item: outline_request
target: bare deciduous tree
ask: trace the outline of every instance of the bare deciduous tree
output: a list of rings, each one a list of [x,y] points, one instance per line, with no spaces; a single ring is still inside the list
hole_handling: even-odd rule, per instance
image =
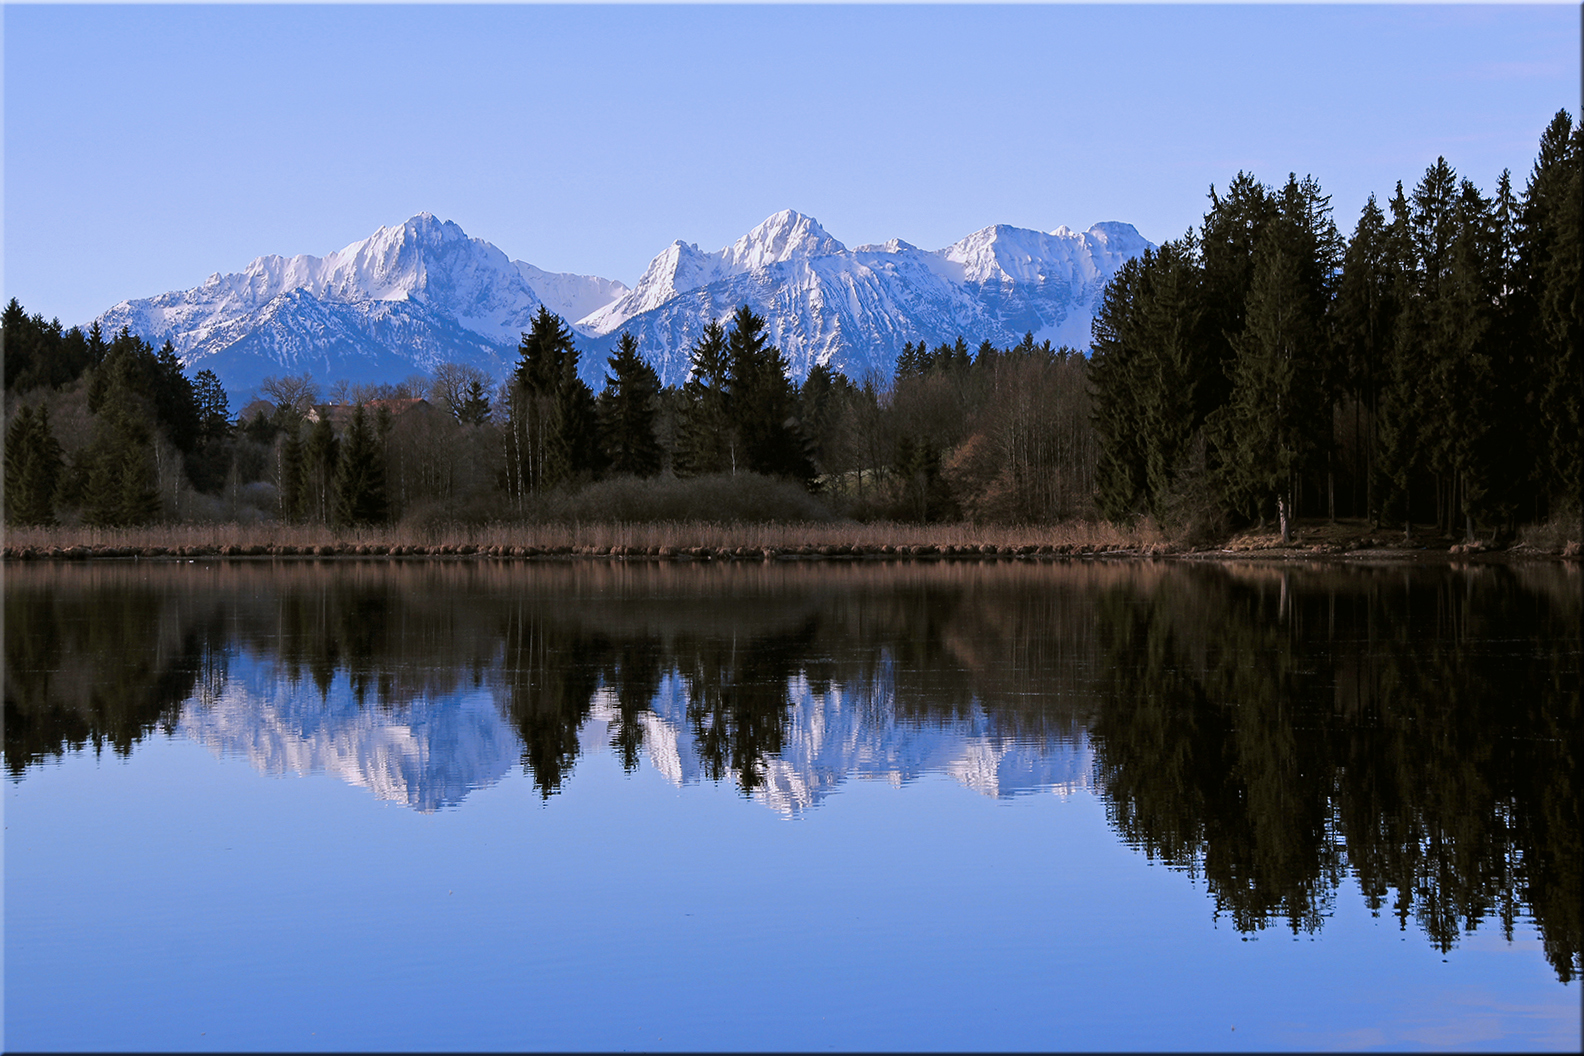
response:
[[[429,398],[433,403],[443,408],[457,421],[462,421],[469,396],[475,383],[487,392],[490,386],[490,379],[484,371],[475,366],[447,361],[437,366],[428,385]]]
[[[278,408],[289,409],[299,415],[304,415],[319,400],[319,387],[313,382],[311,373],[305,372],[301,376],[289,375],[281,377],[271,376],[264,378],[260,385],[260,392],[267,398],[275,402]]]

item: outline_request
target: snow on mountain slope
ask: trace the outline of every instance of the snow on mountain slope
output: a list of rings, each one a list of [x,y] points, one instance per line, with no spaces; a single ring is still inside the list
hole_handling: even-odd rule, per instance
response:
[[[168,339],[191,369],[211,368],[234,391],[250,389],[265,375],[308,370],[323,380],[390,381],[448,360],[472,363],[499,378],[514,361],[518,341],[542,303],[561,314],[586,313],[627,290],[622,284],[599,278],[552,273],[509,259],[491,243],[467,236],[457,224],[421,212],[400,226],[379,228],[371,237],[324,256],[260,256],[238,273],[212,275],[201,287],[118,304],[96,320],[109,333],[124,325],[156,345]]]
[[[425,212],[324,257],[259,257],[240,272],[213,276],[199,287],[117,304],[97,320],[108,333],[124,325],[156,345],[169,339],[189,369],[213,369],[233,393],[248,393],[267,375],[310,371],[320,380],[393,381],[449,360],[470,363],[501,379],[515,362],[519,339],[542,304],[569,322],[580,335],[583,377],[598,387],[609,351],[621,331],[631,331],[665,383],[678,384],[687,378],[688,351],[708,322],[729,316],[744,303],[766,318],[770,338],[787,357],[791,374],[800,379],[815,363],[827,363],[853,377],[888,377],[905,342],[1015,344],[1029,331],[1038,339],[1087,349],[1094,309],[1106,282],[1125,261],[1152,246],[1128,223],[1100,223],[1081,233],[1063,227],[1048,233],[996,224],[935,252],[898,240],[848,249],[805,214],[784,209],[720,251],[708,252],[678,240],[656,257],[633,289],[615,280],[543,271]]]
[[[628,293],[628,287],[619,281],[592,276],[547,272],[523,261],[512,261],[526,283],[550,311],[569,321],[578,320],[605,307]]]
[[[1047,233],[999,225],[981,230],[940,251],[926,252],[900,240],[848,251],[810,218],[788,210],[774,215],[730,247],[710,254],[678,241],[654,260],[632,292],[578,322],[579,330],[600,335],[631,331],[665,383],[681,383],[687,374],[687,351],[707,323],[747,304],[766,319],[772,341],[786,354],[792,374],[801,378],[815,363],[826,363],[856,378],[871,374],[888,377],[904,343],[922,340],[933,345],[963,336],[973,346],[986,339],[1005,348],[1032,331],[1036,339],[1087,349],[1094,308],[1105,284],[1123,263],[1151,246],[1130,224],[1104,222],[1081,234],[1062,227]]]

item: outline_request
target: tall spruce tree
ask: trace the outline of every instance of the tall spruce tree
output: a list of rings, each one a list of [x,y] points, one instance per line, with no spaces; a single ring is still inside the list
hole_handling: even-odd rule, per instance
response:
[[[1377,459],[1382,515],[1400,517],[1406,541],[1412,539],[1414,484],[1423,461],[1422,434],[1425,411],[1421,381],[1422,360],[1417,354],[1417,330],[1422,324],[1422,307],[1415,296],[1417,267],[1409,202],[1399,181],[1389,205],[1391,216],[1386,238],[1390,270],[1395,280],[1393,331],[1387,344],[1380,398]]]
[[[304,494],[301,500],[301,507],[307,519],[320,524],[329,523],[334,513],[335,503],[335,488],[341,456],[341,444],[335,435],[329,417],[319,417],[310,431],[304,447]]]
[[[718,321],[710,321],[690,350],[690,372],[681,390],[684,398],[679,418],[675,466],[679,476],[735,471],[739,450],[730,412],[731,377],[724,329]]]
[[[828,364],[819,363],[812,367],[798,393],[799,416],[809,443],[809,457],[822,473],[834,472],[840,459],[836,434],[841,414],[854,395],[855,388],[843,373],[831,369]]]
[[[374,434],[374,430],[364,406],[361,402],[355,408],[344,442],[335,483],[334,523],[344,526],[361,526],[382,523],[386,520],[388,507],[385,483],[384,459]]]
[[[1334,308],[1337,344],[1345,391],[1352,401],[1355,458],[1351,476],[1355,486],[1364,488],[1362,504],[1356,495],[1352,505],[1378,524],[1380,511],[1373,484],[1376,478],[1376,431],[1389,347],[1394,335],[1400,277],[1395,272],[1385,216],[1371,194],[1345,251]]]
[[[1581,295],[1584,240],[1581,236],[1581,201],[1584,197],[1584,122],[1575,124],[1565,110],[1557,112],[1542,136],[1538,156],[1522,197],[1519,255],[1527,281],[1528,318],[1524,329],[1536,352],[1536,375],[1540,379],[1537,406],[1546,465],[1545,489],[1558,507],[1577,506],[1580,517],[1580,537],[1584,539],[1584,422],[1581,418],[1581,394],[1584,390],[1584,352],[1581,348]]]
[[[1207,355],[1222,368],[1208,376],[1200,394],[1202,408],[1207,411],[1225,404],[1229,392],[1233,351],[1232,338],[1244,330],[1244,313],[1253,281],[1255,252],[1266,225],[1276,218],[1278,208],[1270,189],[1249,173],[1239,171],[1222,196],[1212,185],[1209,194],[1211,206],[1203,218],[1199,237],[1202,266],[1202,332]]]
[[[1221,367],[1216,350],[1205,343],[1201,332],[1200,273],[1197,242],[1191,235],[1127,263],[1109,284],[1094,324],[1090,377],[1094,395],[1094,422],[1104,441],[1097,483],[1102,514],[1117,521],[1146,511],[1162,518],[1191,459],[1208,410],[1205,393],[1216,388]],[[1012,354],[1035,355],[1032,334]]]
[[[1216,385],[1220,368],[1200,337],[1198,293],[1200,270],[1192,237],[1163,245],[1142,267],[1135,306],[1134,339],[1139,343],[1140,359],[1134,381],[1141,386],[1137,398],[1141,418],[1146,505],[1158,517],[1163,515],[1167,500],[1184,471],[1207,411],[1202,401],[1205,390]]]
[[[661,470],[664,454],[654,433],[660,385],[656,371],[638,355],[637,340],[625,330],[619,339],[616,351],[610,356],[605,388],[599,398],[597,408],[602,442],[610,473],[652,476]]]
[[[731,380],[729,413],[734,433],[741,441],[747,468],[755,473],[788,477],[806,483],[814,477],[796,417],[795,393],[787,376],[787,361],[764,333],[765,320],[743,305],[734,315],[725,339]]]
[[[1308,305],[1301,261],[1283,239],[1269,238],[1257,250],[1255,272],[1245,311],[1245,330],[1235,338],[1231,396],[1227,405],[1212,416],[1222,462],[1221,472],[1229,498],[1260,515],[1274,506],[1283,543],[1290,541],[1297,475],[1313,452],[1323,400],[1317,349],[1321,339]]]
[[[578,406],[581,393],[562,391],[568,375],[576,382],[576,350],[571,332],[562,319],[542,305],[519,344],[519,360],[513,378],[515,392],[511,401],[508,428],[512,431],[514,468],[524,490],[532,492],[569,478],[575,458],[569,459],[569,444],[588,442],[588,438],[564,438],[557,433],[563,422],[576,429],[583,420]],[[567,359],[572,359],[572,371],[567,370]]]
[[[62,477],[64,462],[60,445],[51,432],[47,404],[39,404],[37,412],[25,405],[19,410],[6,434],[5,465],[5,518],[7,524],[48,526],[56,523],[55,500]]]
[[[1097,504],[1102,515],[1113,522],[1124,522],[1144,511],[1148,491],[1142,408],[1140,404],[1141,350],[1136,334],[1136,309],[1145,266],[1145,258],[1134,258],[1124,263],[1107,283],[1093,321],[1089,376],[1092,392],[1092,422],[1101,444],[1096,474]]]
[[[550,414],[543,482],[549,486],[576,484],[598,476],[606,465],[601,447],[595,399],[592,389],[577,375],[579,352],[572,347],[562,358],[560,380],[554,392]]]
[[[160,510],[154,459],[154,420],[148,381],[154,358],[149,347],[123,329],[101,363],[93,370],[89,396],[95,417],[93,438],[80,455],[80,474],[86,477],[84,520],[91,525],[107,527],[145,525],[158,517]]]
[[[285,522],[296,523],[303,519],[307,510],[308,488],[305,446],[297,428],[286,431],[281,441],[279,484],[280,518]]]

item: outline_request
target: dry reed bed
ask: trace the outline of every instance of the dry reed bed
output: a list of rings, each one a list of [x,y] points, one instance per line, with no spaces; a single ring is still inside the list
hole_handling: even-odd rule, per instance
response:
[[[932,525],[884,523],[776,523],[666,522],[456,526],[420,531],[395,527],[336,530],[321,526],[210,524],[155,526],[131,529],[21,528],[8,531],[3,552],[7,559],[160,556],[410,556],[722,558],[1001,555],[1045,555],[1117,552],[1165,553],[1166,541],[1154,529],[1121,529],[1105,523],[1075,522],[1049,526],[976,526],[964,523]]]

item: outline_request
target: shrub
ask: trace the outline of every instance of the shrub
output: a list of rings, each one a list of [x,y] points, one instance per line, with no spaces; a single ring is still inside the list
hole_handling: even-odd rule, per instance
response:
[[[530,504],[529,520],[542,522],[606,522],[629,523],[684,521],[709,521],[725,523],[814,522],[834,520],[832,510],[793,481],[749,473],[738,473],[679,478],[667,475],[648,478],[625,476],[601,481],[576,492],[552,492],[540,496]]]

